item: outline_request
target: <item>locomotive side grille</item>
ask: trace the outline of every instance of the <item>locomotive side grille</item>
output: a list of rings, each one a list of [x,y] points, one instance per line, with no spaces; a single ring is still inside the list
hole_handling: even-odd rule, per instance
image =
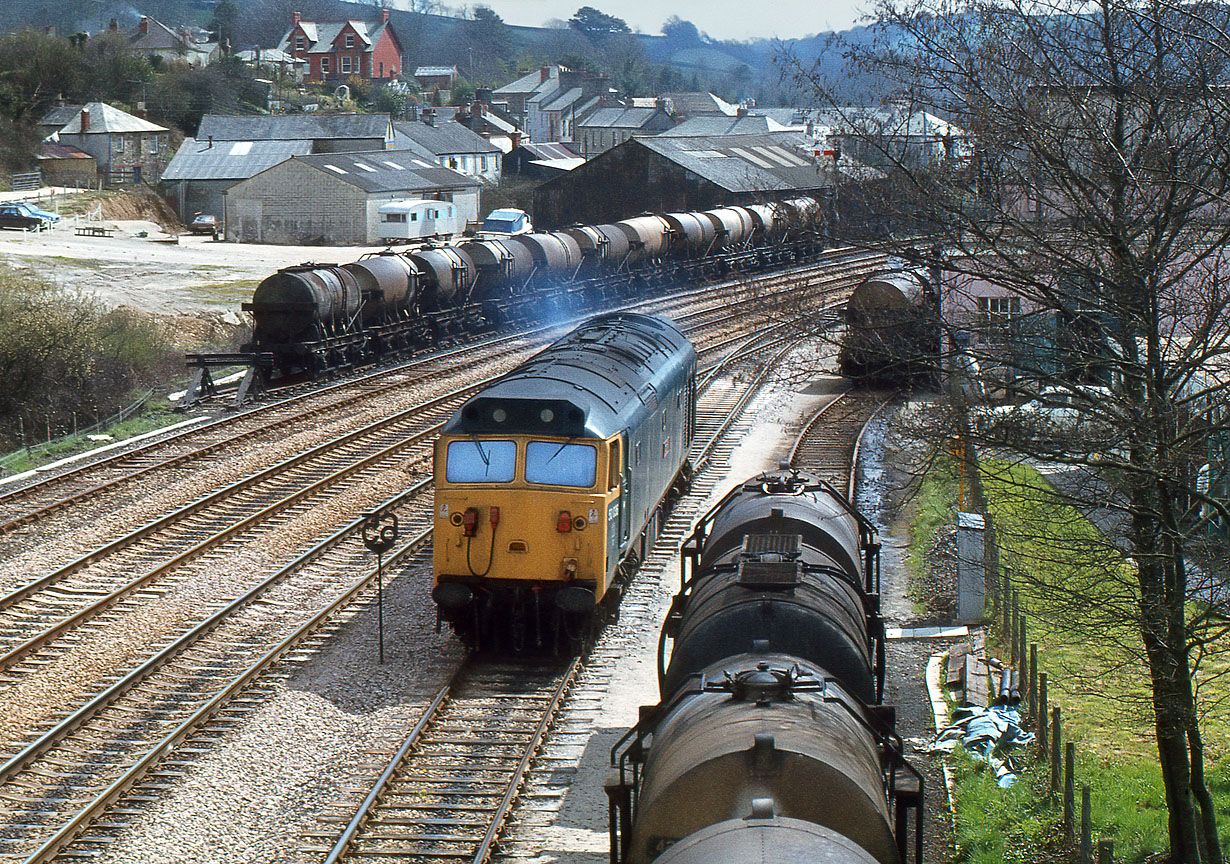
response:
[[[749,534],[744,536],[743,553],[747,555],[755,555],[776,554],[786,556],[796,556],[800,554],[801,548],[801,534]]]
[[[798,562],[775,562],[741,561],[738,566],[736,581],[739,586],[752,590],[782,590],[793,589],[800,583],[802,568]]]

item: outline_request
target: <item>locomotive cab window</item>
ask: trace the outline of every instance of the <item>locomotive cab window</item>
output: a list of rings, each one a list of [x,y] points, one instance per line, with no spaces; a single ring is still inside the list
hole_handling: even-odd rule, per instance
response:
[[[485,440],[474,439],[452,441],[448,444],[446,460],[446,481],[456,483],[499,483],[512,481],[515,473],[516,457],[516,444],[510,440]]]
[[[530,441],[526,446],[525,479],[527,483],[589,488],[596,483],[596,449],[593,445],[546,441]]]
[[[608,491],[618,489],[620,486],[622,473],[621,443],[618,439],[611,442],[609,454],[608,477]]]

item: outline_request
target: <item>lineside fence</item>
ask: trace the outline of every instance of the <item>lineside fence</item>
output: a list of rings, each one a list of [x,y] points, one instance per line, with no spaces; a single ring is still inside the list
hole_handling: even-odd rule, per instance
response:
[[[114,414],[83,427],[78,425],[78,415],[73,414],[73,429],[69,431],[46,420],[41,429],[26,429],[23,423],[21,430],[22,448],[0,457],[0,475],[13,473],[12,465],[29,457],[45,455],[67,444],[74,443],[86,436],[126,421],[141,411],[155,392],[151,389],[146,391],[135,401]]]
[[[982,514],[985,520],[986,564],[992,624],[1002,650],[1006,652],[1005,665],[1019,670],[1022,714],[1022,725],[1035,733],[1035,747],[1031,755],[1038,761],[1047,760],[1050,766],[1049,798],[1061,804],[1061,826],[1066,844],[1075,851],[1075,861],[1081,864],[1114,864],[1113,838],[1099,838],[1095,846],[1092,835],[1091,790],[1088,784],[1080,785],[1080,814],[1076,814],[1076,751],[1074,742],[1063,740],[1062,714],[1059,706],[1048,706],[1048,673],[1039,669],[1038,644],[1027,640],[1029,629],[1027,615],[1021,610],[1019,590],[1015,586],[1024,582],[1018,572],[1003,564],[990,510],[989,499],[981,482],[978,453],[969,436],[964,434],[960,457],[964,462],[964,476],[969,481],[971,511]]]

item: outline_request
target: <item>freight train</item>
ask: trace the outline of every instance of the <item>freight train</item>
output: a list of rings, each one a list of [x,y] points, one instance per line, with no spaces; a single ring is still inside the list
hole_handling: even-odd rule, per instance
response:
[[[599,603],[615,604],[622,586],[658,532],[668,506],[686,486],[689,475],[687,459],[695,429],[696,353],[688,339],[667,319],[639,314],[613,313],[592,318],[464,403],[440,433],[434,450],[435,510],[433,598],[441,621],[447,621],[466,645],[482,650],[571,652],[585,639]]]
[[[852,379],[873,382],[923,380],[937,376],[940,345],[940,302],[938,276],[912,267],[885,271],[864,279],[854,290],[846,304],[845,325],[839,357],[839,366],[842,374]]]
[[[618,777],[609,784],[612,864],[743,864],[798,861],[903,864],[908,858],[909,815],[913,814],[914,862],[921,861],[922,777],[904,758],[891,707],[881,704],[883,676],[882,629],[877,612],[878,547],[872,527],[828,484],[807,472],[781,471],[760,475],[736,487],[701,522],[684,547],[684,585],[667,615],[661,640],[674,640],[669,667],[659,651],[660,704],[641,709],[639,722],[611,750]]]
[[[474,238],[455,243],[386,251],[343,265],[309,263],[280,270],[259,283],[250,302],[242,307],[253,315],[253,338],[242,349],[266,379],[305,373],[311,375],[390,357],[437,341],[443,337],[486,330],[514,320],[541,320],[546,308],[565,313],[592,308],[609,299],[628,296],[702,276],[780,266],[812,258],[822,247],[814,222],[818,206],[813,198],[797,198],[788,201],[635,217],[611,224],[578,226],[557,232]]]

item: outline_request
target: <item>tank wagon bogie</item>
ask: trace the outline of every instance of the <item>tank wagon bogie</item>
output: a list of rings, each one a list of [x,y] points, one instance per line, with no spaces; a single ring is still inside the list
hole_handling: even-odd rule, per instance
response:
[[[807,472],[781,471],[759,475],[736,487],[703,518],[683,548],[685,582],[663,625],[658,664],[660,703],[641,709],[639,722],[610,751],[619,774],[605,787],[611,802],[611,864],[697,864],[716,860],[733,864],[783,864],[798,861],[856,864],[903,864],[908,858],[909,814],[913,814],[913,864],[921,863],[922,777],[906,762],[891,707],[878,704],[883,682],[882,630],[876,610],[878,546],[873,527],[830,486]],[[665,648],[671,640],[673,647],[667,667]]]
[[[687,339],[667,320],[646,315],[614,314],[591,319],[466,402],[444,429],[435,446],[436,512],[433,596],[440,614],[467,644],[480,648],[569,650],[586,629],[597,605],[615,593],[629,558],[642,558],[673,492],[686,482],[686,462],[694,427],[695,353]]]
[[[786,202],[724,207],[703,211],[643,215],[607,224],[576,226],[558,232],[478,237],[447,244],[426,241],[367,257],[347,265],[307,264],[279,271],[261,282],[245,309],[253,312],[253,339],[242,350],[273,357],[263,378],[320,372],[404,353],[436,342],[443,336],[485,331],[513,321],[541,319],[544,309],[558,315],[644,292],[654,286],[678,284],[690,278],[781,265],[808,258],[822,248],[806,198]]]

